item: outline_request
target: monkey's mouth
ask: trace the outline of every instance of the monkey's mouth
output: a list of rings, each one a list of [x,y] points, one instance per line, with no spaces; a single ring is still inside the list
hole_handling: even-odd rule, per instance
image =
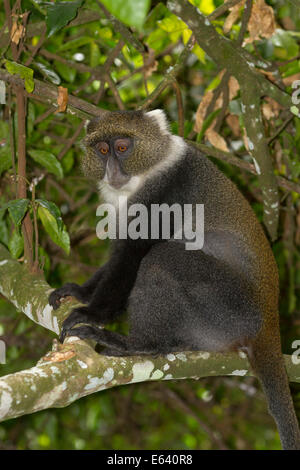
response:
[[[130,178],[128,175],[122,174],[114,175],[113,177],[108,175],[106,171],[103,181],[105,182],[110,186],[115,189],[119,190],[123,188],[129,182]]]

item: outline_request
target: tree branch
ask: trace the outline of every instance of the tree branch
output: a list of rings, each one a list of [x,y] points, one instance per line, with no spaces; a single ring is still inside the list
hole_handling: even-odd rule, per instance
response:
[[[228,70],[239,82],[243,107],[243,116],[249,144],[249,150],[257,169],[259,182],[263,193],[264,209],[264,222],[273,241],[277,235],[279,209],[277,183],[274,173],[272,162],[264,132],[260,109],[260,99],[263,94],[269,95],[285,107],[291,107],[291,97],[267,81],[265,77],[255,70],[255,63],[250,61],[245,57],[244,50],[236,44],[221,36],[206,17],[190,3],[183,0],[170,0],[167,4],[171,11],[182,19],[193,32],[196,39],[201,48],[212,58],[217,65]],[[245,9],[250,7],[252,2],[246,2]],[[248,19],[248,13],[244,18]],[[264,90],[259,94],[259,90]]]
[[[5,376],[0,379],[0,421],[54,407],[64,407],[82,397],[102,390],[121,385],[154,380],[171,380],[191,378],[196,379],[209,376],[240,376],[251,375],[250,366],[244,353],[230,353],[226,354],[202,352],[186,352],[172,353],[162,356],[107,357],[97,354],[89,343],[70,336],[62,346],[54,341],[54,350],[41,359],[36,366],[30,369]],[[10,257],[8,252],[0,243],[0,292],[31,319],[42,326],[58,334],[63,320],[78,303],[73,300],[65,301],[58,310],[54,311],[48,303],[48,296],[51,290],[49,285],[39,276],[30,274],[26,267]],[[293,364],[290,356],[285,356],[287,371],[291,381],[300,382],[298,366]]]
[[[205,154],[226,162],[249,172],[257,176],[257,172],[255,168],[255,165],[239,158],[232,153],[221,150],[215,147],[195,142],[191,140],[187,140],[188,143],[196,147]],[[276,176],[277,184],[281,187],[289,191],[293,191],[300,194],[300,185],[281,176]],[[252,157],[248,154],[249,159]]]
[[[107,111],[96,106],[72,95],[68,95],[68,102],[67,111],[71,114],[75,114],[79,117],[84,119],[89,118],[92,116],[97,116],[101,115]],[[58,87],[54,85],[34,79],[34,84],[35,86],[33,92],[26,95],[30,98],[36,99],[50,105],[57,107]],[[0,68],[0,79],[10,84],[23,86],[24,84],[23,80],[18,75],[12,75]]]

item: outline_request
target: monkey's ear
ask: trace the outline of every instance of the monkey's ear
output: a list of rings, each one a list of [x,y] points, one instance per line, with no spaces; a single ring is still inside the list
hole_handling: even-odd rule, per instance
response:
[[[167,118],[163,110],[159,109],[156,109],[146,113],[146,115],[151,117],[156,120],[157,124],[158,124],[160,129],[162,132],[163,133],[169,133],[169,124],[167,120]]]
[[[87,134],[89,134],[94,131],[99,127],[99,122],[101,118],[97,116],[90,120],[87,120],[85,123],[85,127],[84,125]]]

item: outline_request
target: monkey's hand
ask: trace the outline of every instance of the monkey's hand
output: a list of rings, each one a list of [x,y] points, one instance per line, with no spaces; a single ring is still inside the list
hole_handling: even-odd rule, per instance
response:
[[[74,334],[72,334],[72,329],[75,325],[83,323],[89,325],[99,325],[99,321],[97,321],[97,317],[94,317],[90,312],[88,307],[80,307],[74,309],[67,318],[63,321],[60,337],[60,341],[62,344],[66,336],[77,336]]]
[[[90,299],[90,292],[85,288],[74,283],[68,283],[63,286],[53,291],[49,296],[49,303],[55,311],[58,307],[59,308],[62,298],[69,296],[73,296],[78,300],[83,303],[88,303]]]
[[[95,339],[93,335],[87,335],[83,336],[76,334],[81,329],[86,329],[91,332],[93,327],[100,327],[112,321],[112,310],[108,308],[100,305],[95,311],[91,306],[84,307],[80,307],[73,309],[69,316],[63,322],[60,336],[60,340],[62,344],[66,336],[78,336],[84,338]],[[78,328],[73,328],[74,326],[79,324],[84,324],[85,326]],[[121,312],[117,312],[118,315]],[[91,327],[90,329],[86,325]]]

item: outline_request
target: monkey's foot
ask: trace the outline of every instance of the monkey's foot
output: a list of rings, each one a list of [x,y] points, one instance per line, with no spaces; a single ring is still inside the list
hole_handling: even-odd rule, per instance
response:
[[[71,329],[76,325],[82,323],[90,325],[95,325],[99,324],[91,314],[88,307],[80,307],[73,310],[70,314],[64,321],[62,325],[62,328],[59,340],[62,344],[66,336],[76,336],[73,331],[78,329]]]
[[[85,325],[74,328],[72,328],[68,331],[68,335],[76,336],[82,339],[90,339],[96,341],[100,345],[105,347],[105,355],[108,350],[111,353],[108,355],[128,355],[128,346],[129,338],[118,333],[112,332],[103,328],[91,325]]]
[[[70,336],[74,336],[78,337],[82,339],[90,339],[99,342],[99,334],[101,330],[101,329],[95,326],[87,325],[83,325],[78,327],[69,329],[68,331],[68,335]]]
[[[85,291],[82,287],[77,284],[73,283],[68,283],[63,286],[62,287],[55,290],[49,295],[49,303],[53,308],[55,310],[60,307],[61,299],[68,296],[72,296],[76,298],[78,300],[83,303],[88,303],[89,299]]]

